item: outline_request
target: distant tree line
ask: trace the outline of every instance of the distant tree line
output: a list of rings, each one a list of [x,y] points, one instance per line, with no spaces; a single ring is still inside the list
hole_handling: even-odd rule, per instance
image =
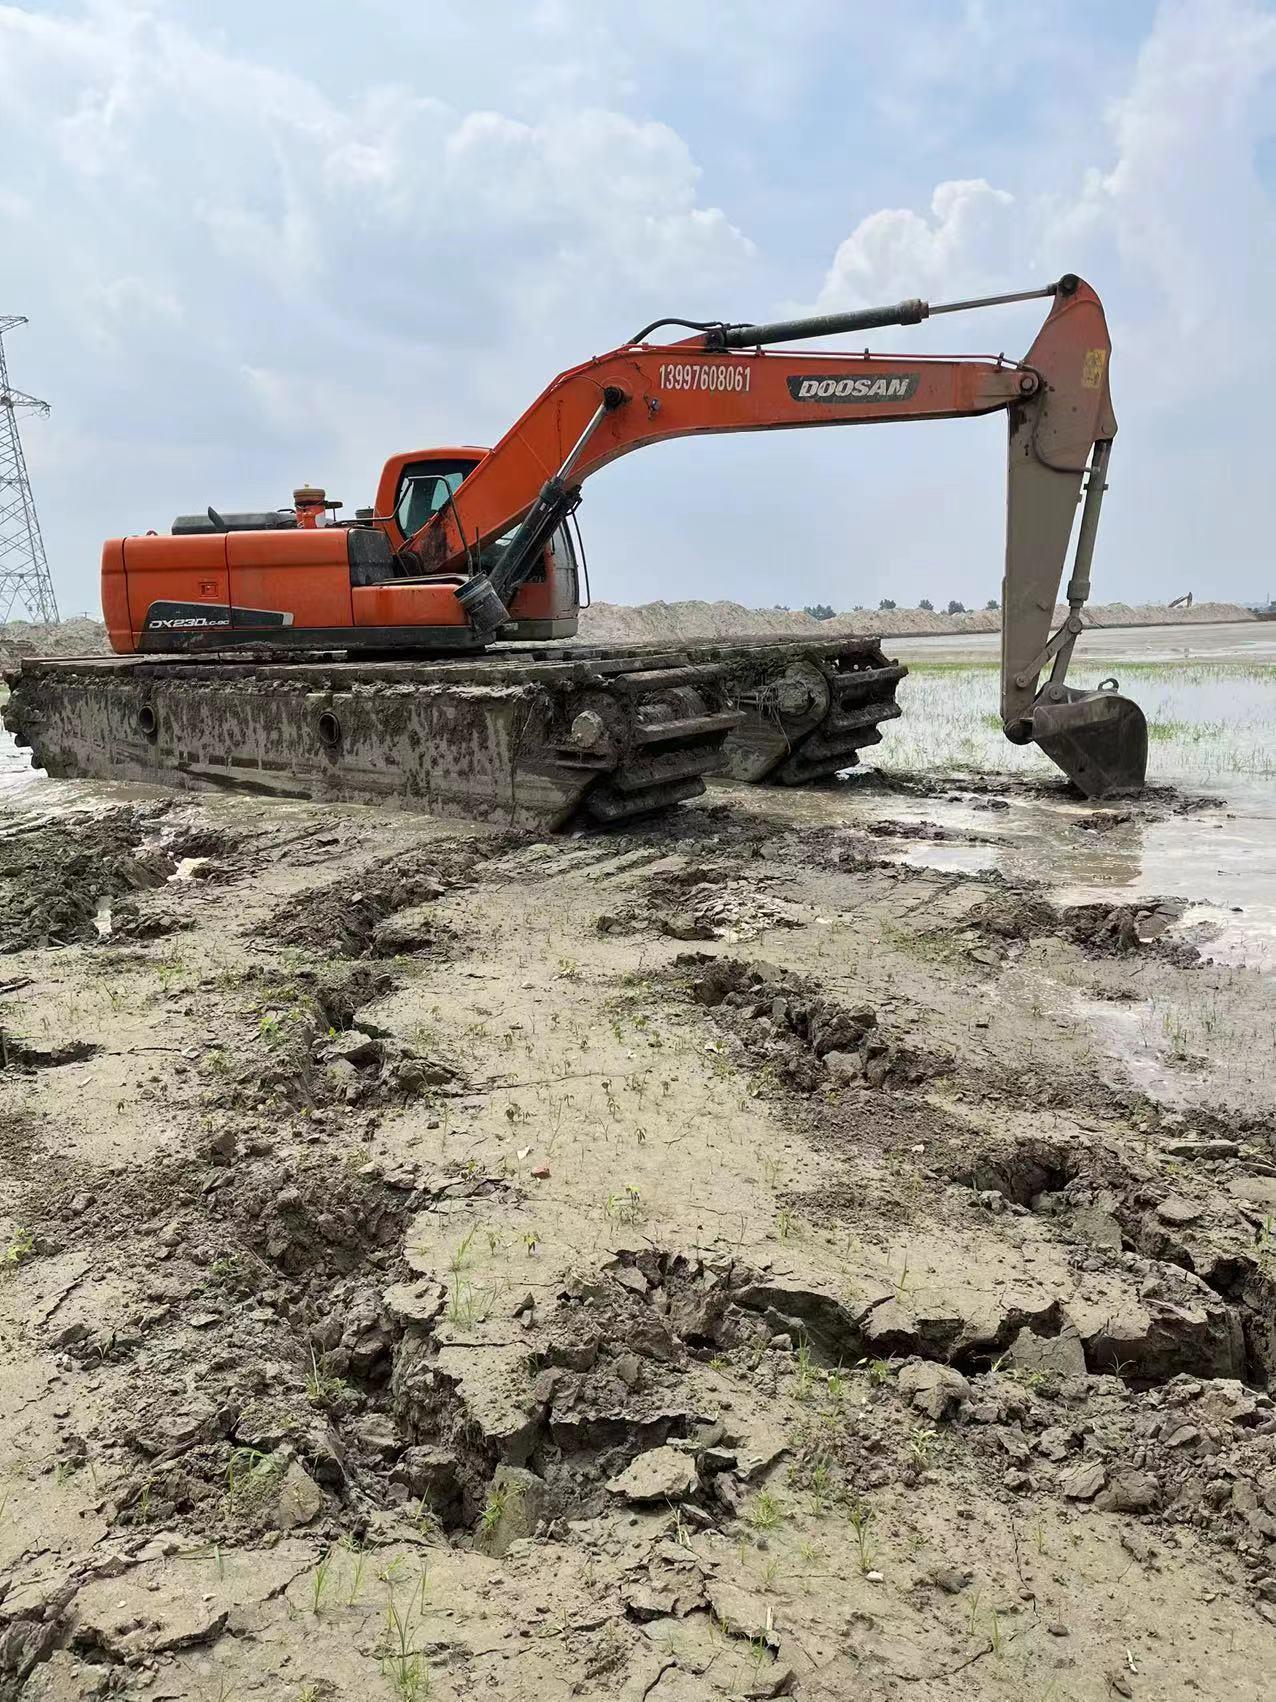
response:
[[[827,602],[804,606],[803,613],[816,620],[825,621],[834,618],[836,611]],[[945,612],[950,616],[971,612],[963,602],[955,598],[948,601]],[[880,612],[894,611],[899,607],[895,599],[883,598],[878,605]],[[930,598],[922,598],[917,606],[922,612],[935,613],[935,605]],[[985,610],[994,611],[1001,607],[998,598],[989,598],[983,606]],[[788,605],[774,605],[777,610],[788,611]],[[862,612],[864,605],[854,605],[855,612]]]

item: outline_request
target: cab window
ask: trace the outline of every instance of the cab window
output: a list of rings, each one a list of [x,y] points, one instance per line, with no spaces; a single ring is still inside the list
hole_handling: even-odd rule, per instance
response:
[[[395,508],[396,522],[404,538],[409,538],[444,506],[472,468],[472,463],[446,462],[410,463],[401,473]]]

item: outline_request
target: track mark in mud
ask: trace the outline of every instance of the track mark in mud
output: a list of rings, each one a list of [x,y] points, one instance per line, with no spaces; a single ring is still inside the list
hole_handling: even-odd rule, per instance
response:
[[[452,934],[447,925],[430,913],[430,906],[449,892],[466,888],[481,880],[484,865],[526,841],[526,836],[509,834],[438,842],[364,866],[279,906],[260,931],[263,938],[285,945],[310,949],[324,957],[377,958],[418,955],[441,959],[448,955]]]
[[[93,942],[100,937],[97,921],[100,904],[163,885],[177,864],[155,842],[145,843],[164,810],[146,814],[132,806],[51,825],[17,830],[0,841],[0,951],[15,951],[43,946]]]
[[[15,1070],[32,1072],[85,1062],[99,1054],[101,1049],[97,1044],[86,1042],[68,1042],[61,1045],[38,1046],[0,1029],[0,1070]]]
[[[197,873],[200,881],[218,882],[234,877],[231,857],[241,841],[229,831],[182,820],[174,801],[123,806],[108,811],[66,816],[53,823],[16,827],[0,840],[0,953],[77,944],[95,944],[109,936],[145,940],[191,927],[194,921],[162,901],[173,896],[175,879]]]
[[[68,1471],[91,1458],[110,1472],[103,1503],[115,1526],[182,1527],[224,1540],[324,1519],[361,1529],[376,1508],[394,1504],[389,1490],[390,1458],[409,1444],[394,1428],[388,1387],[393,1346],[402,1333],[381,1302],[385,1286],[406,1273],[399,1256],[405,1224],[428,1196],[423,1188],[396,1186],[321,1158],[300,1162],[260,1152],[223,1155],[221,1162],[165,1161],[124,1173],[76,1167],[60,1179],[29,1188],[17,1206],[42,1258],[57,1254],[71,1223],[77,1255],[91,1255],[80,1293],[90,1303],[100,1286],[109,1303],[90,1324],[53,1311],[46,1329],[67,1364],[94,1371],[105,1392],[105,1414],[95,1431],[63,1439],[59,1456]],[[157,1231],[164,1258],[143,1285],[132,1279]]]
[[[1265,1255],[1234,1208],[1221,1239],[1192,1241],[1209,1209],[1181,1203],[1155,1164],[1121,1159],[1118,1107],[1108,1092],[1105,1109],[1114,1126],[1104,1141],[993,1135],[925,1098],[927,1069],[889,1094],[869,1091],[866,1076],[875,1012],[823,1002],[817,984],[738,959],[679,960],[692,997],[742,1042],[742,1061],[765,1066],[759,1079],[819,1149],[844,1155],[850,1170],[844,1193],[836,1181],[792,1202],[810,1221],[838,1222],[843,1204],[868,1235],[890,1238],[892,1195],[900,1195],[913,1262],[856,1310],[838,1295],[772,1296],[771,1324],[821,1364],[910,1361],[909,1396],[933,1422],[953,1420],[967,1430],[973,1468],[998,1470],[1011,1494],[1046,1494],[1218,1532],[1252,1566],[1260,1563],[1276,1523],[1263,1505],[1264,1483],[1276,1483],[1276,1410],[1265,1390],[1273,1369],[1273,1255]],[[846,1443],[844,1463],[857,1472],[865,1462],[859,1435]],[[1141,1137],[1128,1131],[1132,1154],[1157,1134],[1162,1118],[1154,1113]],[[852,1067],[828,1066],[843,1044],[857,1054]],[[1199,1399],[1211,1422],[1197,1426],[1190,1408]],[[1214,1513],[1201,1517],[1202,1494]]]

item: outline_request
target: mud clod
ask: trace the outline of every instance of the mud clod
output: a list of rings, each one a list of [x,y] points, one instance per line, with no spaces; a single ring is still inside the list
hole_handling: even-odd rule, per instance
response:
[[[103,936],[98,924],[100,910],[107,902],[163,885],[176,867],[176,860],[158,841],[157,829],[165,810],[123,808],[70,822],[18,831],[0,840],[0,953],[44,947],[94,943]],[[140,928],[138,908],[134,905],[127,910]]]
[[[878,1029],[877,1011],[868,1005],[849,1007],[826,997],[815,981],[744,960],[724,957],[713,959],[679,959],[680,963],[706,965],[690,982],[693,1001],[715,1012],[718,1021],[732,1032],[750,1054],[773,1069],[787,1083],[807,1093],[832,1082],[862,1081],[872,1089],[916,1083],[943,1072],[951,1065],[946,1058],[886,1039]]]

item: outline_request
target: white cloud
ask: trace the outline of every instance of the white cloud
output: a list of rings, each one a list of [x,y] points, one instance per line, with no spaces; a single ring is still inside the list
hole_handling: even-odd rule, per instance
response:
[[[1124,264],[1126,285],[1143,293],[1157,308],[1160,328],[1185,337],[1209,333],[1239,353],[1271,345],[1266,330],[1276,273],[1276,209],[1256,177],[1255,143],[1276,126],[1272,79],[1276,71],[1276,14],[1236,0],[1197,0],[1163,6],[1157,25],[1140,52],[1130,90],[1112,108],[1109,121],[1116,152],[1114,163],[1089,175],[1074,206],[1060,214],[1059,232],[1091,244],[1106,239]]]
[[[910,209],[884,209],[866,216],[839,246],[819,294],[822,312],[905,297],[964,293],[967,289],[1000,287],[989,279],[1004,278],[1005,246],[1014,239],[1014,196],[980,179],[940,182],[931,196],[929,221]]]
[[[297,462],[363,501],[386,454],[413,441],[492,439],[556,370],[620,339],[655,312],[716,296],[753,261],[753,244],[701,191],[700,173],[685,142],[668,123],[571,102],[528,121],[497,111],[462,111],[404,84],[331,96],[299,71],[246,59],[186,25],[167,7],[100,0],[57,17],[0,4],[0,157],[23,159],[23,181],[43,186],[51,250],[23,247],[9,287],[60,330],[61,359],[79,352],[55,399],[98,448],[44,503],[54,560],[78,559],[86,596],[100,534],[162,522],[167,512],[211,500],[257,504],[280,500],[298,477]],[[201,488],[157,490],[172,441],[190,444]],[[22,206],[6,200],[0,218],[11,231]]]
[[[1158,362],[1169,385],[1175,382],[1165,338],[1209,335],[1215,357],[1223,344],[1248,360],[1271,350],[1268,318],[1276,276],[1276,209],[1255,174],[1255,146],[1275,126],[1272,79],[1276,71],[1276,15],[1245,0],[1173,0],[1160,8],[1154,28],[1139,51],[1128,90],[1113,102],[1091,146],[1092,165],[1074,182],[1042,175],[1016,196],[981,179],[941,182],[932,193],[929,219],[908,208],[879,210],[864,217],[837,250],[818,298],[827,309],[908,295],[989,293],[1041,281],[1066,270],[1090,270],[1123,323],[1126,345],[1149,357],[1146,378],[1155,380]]]
[[[1098,594],[1136,598],[1191,584],[1201,595],[1265,594],[1274,512],[1269,460],[1268,400],[1276,380],[1271,304],[1276,297],[1276,207],[1256,171],[1256,146],[1276,129],[1276,13],[1249,0],[1165,0],[1135,58],[1126,88],[1107,108],[1089,140],[1089,167],[1076,172],[1052,166],[1049,150],[1026,158],[1014,195],[981,179],[939,183],[926,217],[906,207],[867,214],[837,249],[818,298],[828,310],[915,295],[939,299],[1030,287],[1073,269],[1090,278],[1104,298],[1113,335],[1113,387],[1120,430],[1099,552]],[[977,511],[996,500],[989,459],[954,439],[952,468],[928,479],[914,526],[941,561],[952,558],[944,527],[931,522],[964,484]],[[914,346],[1022,350],[1033,333],[1032,309],[1020,307],[958,321],[935,320],[910,335]],[[888,475],[879,484],[887,502],[904,500],[901,477]],[[1063,160],[1075,158],[1072,119]]]

